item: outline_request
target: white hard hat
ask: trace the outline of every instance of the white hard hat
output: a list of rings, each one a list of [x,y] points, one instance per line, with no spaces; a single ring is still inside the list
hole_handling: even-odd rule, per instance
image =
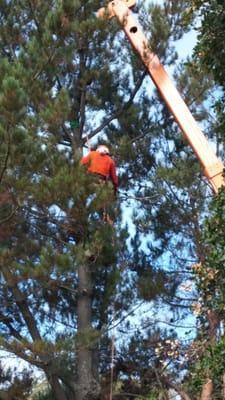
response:
[[[104,145],[99,145],[97,149],[98,152],[102,154],[109,154],[110,153],[108,147]]]

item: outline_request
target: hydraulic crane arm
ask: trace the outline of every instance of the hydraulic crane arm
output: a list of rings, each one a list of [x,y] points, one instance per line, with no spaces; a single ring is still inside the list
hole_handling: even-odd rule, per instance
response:
[[[200,129],[188,108],[156,55],[151,50],[147,40],[140,27],[134,18],[130,9],[135,5],[136,0],[112,0],[106,8],[102,8],[97,12],[97,16],[103,18],[110,18],[114,16],[118,19],[123,29],[132,45],[137,52],[148,71],[150,76],[158,89],[186,138],[190,144],[201,164],[205,175],[208,179],[216,194],[221,186],[225,185],[225,181],[222,175],[224,167],[223,163],[219,159],[211,148],[206,138]]]

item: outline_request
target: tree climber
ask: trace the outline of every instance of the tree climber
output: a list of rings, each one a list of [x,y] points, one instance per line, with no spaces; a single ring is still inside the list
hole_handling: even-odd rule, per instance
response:
[[[99,145],[95,151],[91,151],[85,156],[81,158],[80,165],[88,165],[88,172],[95,174],[100,180],[106,181],[110,178],[114,187],[114,193],[116,193],[118,186],[118,178],[116,172],[116,168],[114,160],[110,157],[110,153],[108,147],[104,145]]]
[[[91,151],[85,156],[80,160],[80,165],[88,165],[88,172],[94,175],[97,179],[97,184],[107,183],[110,178],[114,188],[114,195],[116,196],[118,185],[118,178],[116,172],[116,168],[114,160],[110,156],[109,150],[107,146],[103,145],[99,145],[96,150]],[[109,195],[108,201],[103,203],[102,207],[103,221],[104,221],[112,225],[114,220],[109,215],[112,214],[112,210],[110,206],[113,200],[112,196]]]

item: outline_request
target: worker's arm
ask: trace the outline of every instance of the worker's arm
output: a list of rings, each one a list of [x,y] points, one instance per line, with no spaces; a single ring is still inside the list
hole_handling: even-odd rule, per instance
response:
[[[91,159],[90,155],[91,155],[90,151],[87,155],[82,157],[80,161],[80,165],[85,165],[89,163]]]
[[[118,178],[116,172],[115,162],[112,160],[110,168],[110,177],[114,186],[115,189],[117,189],[118,185]]]

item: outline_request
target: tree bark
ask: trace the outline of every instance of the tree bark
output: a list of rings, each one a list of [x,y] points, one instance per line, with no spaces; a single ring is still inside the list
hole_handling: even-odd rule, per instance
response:
[[[222,399],[225,399],[225,374],[224,372],[222,379]]]
[[[1,390],[0,391],[0,400],[12,400],[12,398],[8,393],[7,391]]]
[[[220,321],[218,314],[214,311],[212,310],[208,310],[207,317],[209,325],[209,330],[208,328],[209,335],[209,339],[211,344],[214,344],[216,341],[216,337],[217,331]]]
[[[213,383],[211,379],[208,379],[208,380],[203,386],[201,394],[200,400],[212,400],[213,388]]]
[[[92,315],[91,310],[92,305],[91,296],[92,288],[91,277],[90,272],[88,266],[83,265],[78,268],[79,284],[79,294],[77,308],[77,319],[78,337],[77,362],[77,379],[76,396],[76,400],[81,400],[94,399],[98,397],[98,390],[99,392],[98,384],[93,374],[93,349],[91,349],[89,343],[86,341],[85,336],[87,337],[88,333],[91,332],[92,326],[91,319]]]
[[[217,330],[219,323],[219,318],[216,312],[212,310],[208,310],[207,317],[209,325],[208,331],[210,343],[213,345],[216,341],[216,336]],[[213,381],[209,378],[207,382],[203,385],[200,400],[212,400],[213,386]]]
[[[64,391],[59,381],[59,377],[53,374],[49,374],[47,371],[46,374],[48,381],[52,389],[54,396],[56,399],[57,400],[67,400],[67,396],[66,396]]]

